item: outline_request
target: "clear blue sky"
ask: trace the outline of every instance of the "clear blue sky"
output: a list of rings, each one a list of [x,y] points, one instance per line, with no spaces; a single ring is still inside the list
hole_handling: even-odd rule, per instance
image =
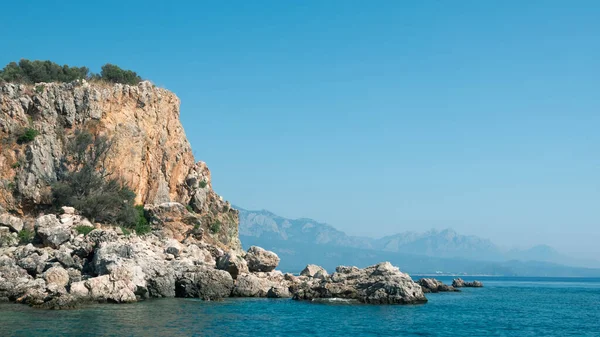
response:
[[[190,1],[184,5],[178,1],[45,1],[12,1],[1,4],[0,21],[3,33],[0,56],[1,65],[20,58],[49,59],[62,64],[86,65],[96,71],[107,61],[137,71],[144,77],[175,92],[182,99],[182,119],[197,159],[208,162],[217,191],[235,204],[251,209],[267,209],[288,217],[310,217],[327,222],[350,233],[375,236],[403,231],[451,227],[462,233],[483,236],[510,247],[546,243],[573,254],[600,257],[600,1]]]

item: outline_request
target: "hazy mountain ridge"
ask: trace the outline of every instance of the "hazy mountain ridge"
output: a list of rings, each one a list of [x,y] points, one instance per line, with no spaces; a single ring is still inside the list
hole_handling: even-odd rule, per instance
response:
[[[257,211],[249,211],[242,208],[236,207],[240,212],[240,234],[247,238],[252,237],[262,239],[276,240],[281,246],[283,242],[292,242],[370,250],[377,252],[384,252],[424,256],[443,259],[461,259],[474,260],[482,262],[533,261],[588,268],[595,268],[600,267],[600,261],[576,259],[560,253],[550,246],[540,245],[525,249],[505,249],[495,244],[491,240],[471,235],[462,235],[451,229],[437,230],[433,229],[422,233],[408,231],[375,239],[376,238],[350,236],[330,225],[306,218],[296,219],[288,219],[265,210]]]
[[[240,211],[240,235],[255,237],[268,238],[306,243],[325,244],[331,244],[339,246],[363,248],[372,248],[372,243],[374,240],[370,238],[350,236],[330,225],[306,218],[294,219],[287,219],[265,210],[257,211],[249,211],[236,206],[233,207]]]

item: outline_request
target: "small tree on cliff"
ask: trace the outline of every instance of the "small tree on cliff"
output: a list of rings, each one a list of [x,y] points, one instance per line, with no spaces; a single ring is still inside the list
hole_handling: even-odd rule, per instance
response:
[[[62,161],[61,168],[57,177],[57,181],[51,184],[52,192],[53,206],[59,208],[63,206],[73,206],[83,215],[95,221],[130,226],[135,226],[139,221],[139,214],[134,207],[135,193],[128,188],[123,182],[115,178],[110,177],[111,173],[106,170],[105,163],[113,143],[103,136],[94,136],[86,131],[78,131],[73,138],[66,143],[66,153]]]
[[[132,85],[135,85],[142,81],[142,77],[138,76],[136,72],[129,70],[122,69],[116,65],[110,64],[106,64],[101,67],[100,79],[106,81],[114,83],[120,83]]]

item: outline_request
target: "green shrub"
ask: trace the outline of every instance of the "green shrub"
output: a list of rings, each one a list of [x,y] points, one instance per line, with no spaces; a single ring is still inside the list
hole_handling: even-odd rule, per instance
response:
[[[148,220],[145,216],[144,206],[142,205],[138,205],[134,207],[137,212],[138,216],[138,220],[135,226],[135,230],[138,235],[143,235],[151,232],[151,226],[148,221]]]
[[[30,142],[34,140],[37,135],[39,135],[38,131],[32,128],[26,128],[23,132],[17,139],[17,143],[21,144]]]
[[[218,233],[220,231],[221,227],[221,222],[219,221],[217,221],[210,225],[209,229],[212,234]]]
[[[62,66],[56,63],[49,61],[40,61],[38,60],[32,61],[25,59],[21,59],[18,64],[14,62],[9,63],[4,69],[0,70],[0,79],[8,82],[32,84],[40,82],[71,82],[80,79],[88,78],[89,69],[86,67],[69,67],[67,64]]]
[[[130,230],[122,226],[120,227],[122,231],[125,236],[129,236],[131,234]]]
[[[22,164],[18,161],[14,163],[10,166],[14,169],[19,168],[21,165]]]
[[[202,180],[199,184],[200,188],[205,188],[207,186],[207,182],[203,180],[203,182]]]
[[[33,231],[26,229],[24,229],[18,232],[18,238],[20,243],[22,244],[26,244],[32,241],[34,236],[34,235]]]
[[[94,230],[94,227],[87,226],[81,225],[77,226],[76,225],[75,229],[78,234],[83,234],[84,236],[86,235],[93,230]]]
[[[125,70],[115,65],[110,64],[106,64],[101,68],[100,79],[109,82],[116,83],[120,83],[132,85],[135,85],[142,81],[141,77],[137,75],[137,73],[130,70]]]
[[[189,205],[186,205],[186,210],[191,213],[194,213],[194,211],[191,205],[187,204]]]
[[[122,225],[128,225],[135,226],[139,220],[139,215],[134,207],[135,193],[119,180],[114,178],[109,178],[109,174],[105,169],[103,164],[112,145],[105,137],[95,137],[87,132],[76,132],[76,136],[66,144],[65,156],[62,160],[62,168],[57,175],[57,180],[51,184],[51,189],[54,207],[58,209],[63,206],[71,206],[75,208],[83,215],[93,221]]]
[[[143,80],[136,72],[130,70],[126,70],[112,64],[106,64],[101,67],[101,74],[96,74],[90,73],[88,67],[71,67],[67,65],[62,65],[46,60],[47,61],[21,59],[18,63],[12,62],[5,66],[0,72],[0,81],[29,84],[33,84],[43,82],[47,83],[54,82],[69,83],[74,81],[83,79],[104,81],[114,83],[119,83],[136,85]],[[43,92],[45,86],[39,85],[33,89],[38,93]]]

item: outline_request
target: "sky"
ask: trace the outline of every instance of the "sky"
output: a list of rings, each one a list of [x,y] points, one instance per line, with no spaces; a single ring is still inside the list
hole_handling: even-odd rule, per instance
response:
[[[381,236],[399,232],[451,228],[463,234],[482,236],[508,248],[547,244],[572,255],[600,258],[600,1],[350,1],[100,1],[20,1],[3,2],[0,18],[3,35],[0,50],[0,66],[23,58],[49,60],[62,64],[90,67],[95,72],[106,62],[137,71],[143,77],[176,93],[181,99],[181,118],[197,160],[206,161],[211,169],[214,189],[234,204],[247,209],[266,209],[286,217],[309,217],[330,224],[353,235]]]

